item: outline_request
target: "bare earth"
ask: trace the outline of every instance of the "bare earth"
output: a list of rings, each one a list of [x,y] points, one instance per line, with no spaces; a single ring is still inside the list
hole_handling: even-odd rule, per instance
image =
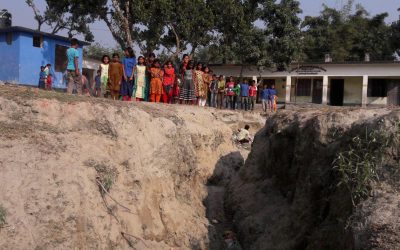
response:
[[[0,249],[208,249],[210,242],[208,234],[210,225],[203,202],[207,195],[206,181],[212,175],[218,159],[233,151],[241,151],[245,157],[248,151],[237,148],[231,141],[232,132],[247,123],[251,124],[253,133],[264,125],[266,119],[255,113],[244,113],[184,106],[169,106],[161,104],[115,102],[91,98],[70,96],[61,93],[45,92],[23,87],[0,86],[0,203],[7,211],[7,224],[0,229]],[[113,181],[107,195],[98,182],[110,173]]]

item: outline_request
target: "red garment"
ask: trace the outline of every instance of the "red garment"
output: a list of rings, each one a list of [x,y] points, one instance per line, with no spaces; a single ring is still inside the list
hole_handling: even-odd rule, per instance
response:
[[[250,86],[249,89],[249,96],[252,97],[257,96],[257,87],[255,86]]]
[[[174,68],[169,68],[165,67],[164,70],[163,84],[166,85],[170,85],[174,83],[175,79],[175,72]]]
[[[51,89],[52,87],[52,85],[53,79],[51,75],[48,75],[47,78],[46,83],[46,87],[47,89]]]
[[[233,90],[234,86],[235,88],[235,83],[233,82],[228,82],[227,84],[226,82],[227,96],[234,96],[235,94]]]

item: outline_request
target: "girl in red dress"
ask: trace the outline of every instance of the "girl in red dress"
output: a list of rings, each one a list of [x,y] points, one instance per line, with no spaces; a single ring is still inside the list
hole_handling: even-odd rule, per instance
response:
[[[164,87],[163,102],[166,103],[173,103],[173,86],[175,82],[175,69],[173,68],[172,61],[169,60],[165,63],[164,68],[163,87]]]

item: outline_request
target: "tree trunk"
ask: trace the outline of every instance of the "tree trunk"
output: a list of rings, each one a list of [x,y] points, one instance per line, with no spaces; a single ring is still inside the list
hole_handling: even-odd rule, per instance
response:
[[[115,12],[115,16],[118,20],[118,24],[122,25],[120,26],[121,30],[120,34],[124,34],[125,41],[121,44],[123,48],[128,47],[132,47],[133,45],[133,40],[131,34],[131,26],[130,17],[129,2],[131,1],[126,1],[124,8],[124,10],[122,10],[120,4],[121,4],[120,0],[112,0],[112,2]],[[119,36],[118,32],[114,32],[113,34],[112,30],[113,36],[118,34]],[[108,24],[109,28],[111,27]]]

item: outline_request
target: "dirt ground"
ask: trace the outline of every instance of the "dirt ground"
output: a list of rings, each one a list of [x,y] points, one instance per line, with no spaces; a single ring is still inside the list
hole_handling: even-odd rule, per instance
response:
[[[25,87],[0,86],[0,204],[6,211],[6,224],[0,228],[0,249],[208,249],[210,244],[209,233],[210,222],[207,218],[204,202],[207,195],[206,184],[220,158],[233,151],[244,151],[231,142],[232,132],[248,123],[254,133],[264,125],[266,119],[258,113],[244,113],[195,107],[145,103],[126,103],[94,98],[71,96],[63,93],[47,92]]]
[[[400,177],[398,144],[389,145],[391,153],[386,152],[382,169],[377,174],[379,181],[371,182],[365,199],[353,206],[349,191],[339,185],[339,176],[332,166],[339,153],[349,148],[357,137],[365,134],[366,129],[379,131],[382,136],[393,138],[395,129],[400,122],[400,110],[395,108],[365,109],[357,108],[293,107],[289,110],[281,110],[275,115],[261,116],[259,112],[242,112],[190,106],[115,101],[77,96],[7,85],[0,87],[0,249],[32,249],[36,250],[59,249],[224,249],[222,231],[229,230],[236,232],[243,249],[310,249],[400,249],[399,206]],[[232,142],[232,134],[247,123],[256,137],[250,151]]]

